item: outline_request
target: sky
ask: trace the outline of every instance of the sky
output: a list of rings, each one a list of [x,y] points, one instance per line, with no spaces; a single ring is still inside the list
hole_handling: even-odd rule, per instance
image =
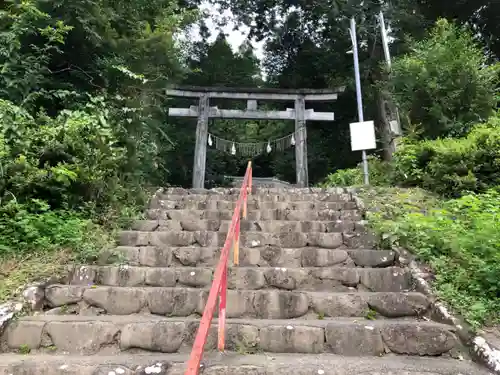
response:
[[[211,17],[205,21],[212,35],[209,41],[214,41],[219,33],[218,27],[214,21],[214,18],[218,18],[223,17],[230,20],[234,17],[231,12],[227,10],[221,14],[220,10],[207,2],[203,2],[199,7],[204,11],[208,11]],[[222,29],[227,36],[227,40],[235,52],[240,45],[244,42],[249,31],[248,27],[241,26],[239,31],[234,31],[235,22],[228,22],[228,24]],[[257,58],[262,59],[263,53],[264,42],[258,42],[252,41],[255,50],[254,52]],[[194,39],[200,39],[198,27],[194,27],[189,36]]]

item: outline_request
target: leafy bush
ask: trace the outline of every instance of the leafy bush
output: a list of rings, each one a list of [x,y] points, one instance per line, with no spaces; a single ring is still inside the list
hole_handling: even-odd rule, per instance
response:
[[[382,240],[384,247],[402,246],[410,250],[422,260],[429,263],[435,275],[433,286],[439,296],[465,317],[474,326],[486,323],[494,323],[500,321],[498,306],[500,290],[500,193],[494,189],[483,194],[470,194],[457,199],[442,202],[429,198],[420,205],[413,203],[411,209],[407,204],[409,197],[420,194],[411,189],[402,194],[394,189],[364,196],[366,202],[372,209],[376,207],[379,211],[369,214],[371,224]]]
[[[21,203],[35,198],[48,202],[52,208],[79,208],[87,202],[94,201],[101,207],[123,200],[126,193],[128,155],[126,147],[120,144],[117,132],[118,127],[109,116],[109,110],[102,98],[93,98],[83,109],[72,111],[64,110],[55,119],[42,114],[35,118],[22,109],[7,101],[0,100],[0,164],[1,168],[0,181],[0,203],[4,203],[11,199],[15,199]]]
[[[430,141],[411,142],[402,145],[395,154],[393,162],[394,171],[392,183],[396,185],[411,186],[418,186],[445,196],[458,197],[467,192],[483,192],[493,187],[500,185],[500,117],[492,117],[488,123],[476,126],[466,137],[441,139]]]
[[[356,168],[337,170],[336,172],[329,174],[321,185],[322,187],[341,186],[358,186],[363,184],[363,174],[362,163]],[[375,157],[368,157],[369,171],[369,179],[371,185],[378,186],[388,185],[391,181],[392,177],[392,168],[391,164],[382,161]]]
[[[472,125],[485,120],[491,115],[496,105],[496,90],[500,65],[489,65],[485,54],[481,47],[476,44],[471,33],[440,19],[426,40],[411,43],[411,53],[395,59],[391,67],[389,89],[402,114],[402,119],[409,118],[406,125],[417,124],[423,128],[422,137],[429,138],[464,135],[471,129]]]
[[[26,204],[18,204],[12,201],[0,208],[0,254],[1,258],[10,257],[24,257],[34,252],[43,253],[55,252],[64,249],[70,251],[74,254],[73,259],[83,261],[92,261],[100,250],[108,244],[109,238],[101,228],[82,215],[74,212],[63,210],[52,210],[44,201],[33,200]]]

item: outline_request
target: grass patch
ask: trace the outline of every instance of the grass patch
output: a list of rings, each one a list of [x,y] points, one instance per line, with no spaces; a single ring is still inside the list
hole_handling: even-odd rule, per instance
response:
[[[431,266],[435,276],[433,287],[437,295],[465,318],[475,328],[500,322],[500,192],[493,190],[480,194],[469,194],[457,199],[445,200],[419,189],[384,188],[359,189],[359,194],[366,206],[370,225],[379,236],[381,248],[391,248],[398,246],[405,247]]]
[[[131,222],[133,217],[133,210],[127,209],[124,215],[115,215],[116,220],[107,220],[105,225],[100,225],[89,219],[87,215],[82,212],[67,210],[52,210],[44,202],[33,201],[28,204],[21,204],[10,202],[0,208],[0,303],[19,295],[23,291],[23,287],[28,283],[46,280],[52,276],[61,276],[65,270],[65,265],[76,263],[92,264],[97,261],[101,252],[110,249],[115,245],[114,232],[127,223]]]

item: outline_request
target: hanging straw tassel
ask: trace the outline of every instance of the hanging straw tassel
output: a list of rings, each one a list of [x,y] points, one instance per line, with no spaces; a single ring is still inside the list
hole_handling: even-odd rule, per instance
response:
[[[220,138],[208,132],[207,142],[209,146],[213,146],[217,150],[234,155],[236,154],[247,157],[254,157],[264,153],[264,152],[271,153],[272,151],[279,152],[283,151],[288,147],[294,146],[296,143],[295,133],[292,133],[280,138],[272,140],[268,140],[268,142],[260,142],[240,143],[230,140]]]

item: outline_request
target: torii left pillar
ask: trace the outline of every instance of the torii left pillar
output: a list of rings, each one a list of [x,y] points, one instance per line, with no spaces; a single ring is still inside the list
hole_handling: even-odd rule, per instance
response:
[[[193,188],[204,188],[207,146],[209,110],[210,112],[209,101],[209,94],[204,94],[199,97],[198,116],[196,134],[196,141],[192,182]]]

